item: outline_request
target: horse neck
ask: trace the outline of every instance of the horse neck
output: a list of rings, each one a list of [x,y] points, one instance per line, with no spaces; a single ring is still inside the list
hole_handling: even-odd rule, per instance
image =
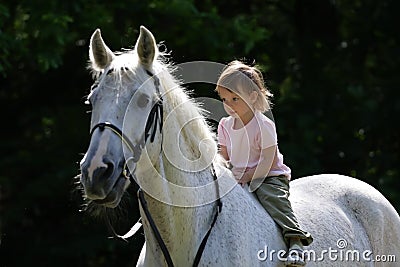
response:
[[[198,146],[194,148],[193,144],[197,142],[192,140],[193,136],[189,133],[194,129],[185,129],[185,121],[191,118],[175,118],[173,112],[187,112],[187,110],[166,106],[165,112],[171,116],[164,116],[165,118],[161,140],[162,148],[157,164],[153,165],[153,179],[149,179],[149,172],[146,172],[146,182],[154,194],[147,197],[149,210],[165,243],[173,258],[175,265],[188,265],[187,259],[194,259],[196,249],[199,245],[211,222],[215,209],[215,204],[208,200],[202,203],[202,199],[211,195],[216,199],[217,195],[213,182],[213,176],[211,170],[211,162],[207,163],[205,155],[209,156],[214,151],[200,151]],[[148,243],[149,249],[155,253],[157,245],[153,237],[153,231],[146,226],[145,230],[146,238],[150,238]],[[210,184],[211,191],[206,192],[198,188],[206,184]]]
[[[159,172],[164,179],[157,184],[159,191],[162,196],[157,199],[157,197],[146,197],[148,208],[153,218],[163,240],[166,245],[175,265],[178,266],[186,266],[192,264],[189,261],[193,260],[195,256],[200,243],[210,224],[215,207],[213,203],[208,205],[198,206],[183,206],[182,204],[191,202],[202,196],[197,195],[194,188],[191,194],[182,193],[179,186],[173,184],[171,181],[175,181],[202,179],[200,176],[210,176],[208,169],[200,173],[189,175],[185,172],[179,171],[169,163],[161,161],[158,167]],[[158,248],[157,240],[155,240],[153,231],[146,222],[144,224],[144,229],[149,253],[162,260],[161,252]],[[187,187],[190,184],[186,183]]]

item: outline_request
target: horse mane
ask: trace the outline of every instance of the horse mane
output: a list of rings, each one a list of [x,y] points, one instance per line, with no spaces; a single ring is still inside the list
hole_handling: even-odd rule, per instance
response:
[[[208,166],[213,161],[217,151],[216,137],[210,126],[205,119],[207,111],[203,109],[199,103],[196,103],[190,95],[191,92],[182,86],[182,81],[179,81],[174,75],[176,68],[174,65],[166,63],[161,60],[156,60],[153,64],[153,68],[161,84],[165,91],[163,97],[168,101],[164,101],[165,110],[167,115],[171,112],[174,112],[174,120],[179,128],[179,133],[174,133],[180,135],[187,145],[189,150],[186,156],[189,160],[200,160],[202,166]],[[173,111],[177,110],[178,112]]]

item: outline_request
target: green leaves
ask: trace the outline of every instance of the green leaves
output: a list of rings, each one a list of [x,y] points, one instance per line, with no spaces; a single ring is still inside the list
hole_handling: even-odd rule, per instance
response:
[[[77,164],[86,148],[88,139],[89,116],[83,103],[92,81],[86,67],[88,59],[88,41],[92,32],[99,27],[112,51],[133,47],[140,25],[145,25],[172,55],[171,60],[177,64],[194,60],[207,60],[226,63],[234,59],[246,59],[262,66],[266,82],[274,94],[274,115],[277,125],[280,149],[295,178],[311,174],[331,172],[355,176],[377,187],[399,210],[400,196],[398,192],[400,137],[400,126],[396,124],[400,110],[399,70],[400,62],[400,33],[396,22],[400,1],[325,1],[238,1],[226,0],[184,1],[180,0],[120,1],[3,0],[0,4],[0,96],[3,125],[9,125],[2,131],[0,170],[0,199],[2,247],[0,258],[3,265],[22,266],[39,261],[41,265],[80,266],[98,266],[125,265],[137,257],[143,240],[137,239],[126,247],[108,240],[106,230],[101,221],[92,221],[78,213],[79,201],[71,201],[72,179],[79,172]],[[194,89],[196,95],[213,96],[213,87],[190,84],[187,88]],[[26,252],[23,257],[13,256],[17,250]],[[46,250],[46,262],[41,257]]]

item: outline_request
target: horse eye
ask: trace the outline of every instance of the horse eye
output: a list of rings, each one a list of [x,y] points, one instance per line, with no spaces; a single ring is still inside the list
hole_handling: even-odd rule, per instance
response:
[[[138,97],[137,101],[137,105],[141,108],[143,108],[147,106],[149,102],[150,101],[148,96],[144,94],[140,94]]]

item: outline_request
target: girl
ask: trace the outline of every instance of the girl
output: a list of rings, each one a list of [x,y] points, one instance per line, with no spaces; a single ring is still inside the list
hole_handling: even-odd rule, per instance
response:
[[[313,240],[310,234],[302,230],[292,209],[289,199],[289,181],[291,177],[291,169],[283,163],[283,157],[278,148],[276,131],[274,122],[262,113],[271,109],[270,99],[272,95],[265,86],[261,72],[255,67],[249,66],[239,61],[232,61],[224,70],[218,80],[216,89],[229,116],[221,119],[218,126],[218,142],[220,149],[220,154],[231,164],[233,173],[239,184],[244,185],[250,182],[250,188],[256,195],[262,205],[281,228],[284,239],[288,246],[289,250],[286,264],[293,266],[301,266],[305,265],[303,245],[309,245]]]

